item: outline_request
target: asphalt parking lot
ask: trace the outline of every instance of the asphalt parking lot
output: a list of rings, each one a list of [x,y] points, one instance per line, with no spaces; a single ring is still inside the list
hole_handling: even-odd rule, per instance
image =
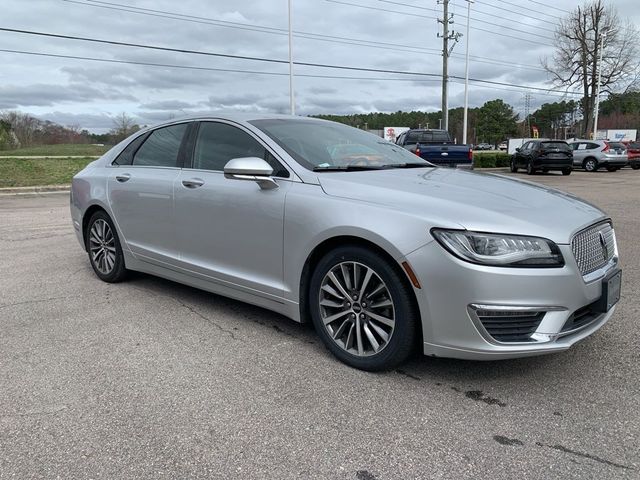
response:
[[[140,273],[123,284],[107,285],[97,280],[73,233],[68,210],[68,195],[0,196],[0,478],[102,478],[355,479],[359,480],[481,478],[505,479],[640,478],[640,351],[639,332],[640,239],[640,173],[626,169],[616,172],[552,174],[519,177],[567,190],[601,206],[614,219],[624,273],[621,303],[613,319],[597,333],[562,354],[519,360],[482,363],[417,357],[399,370],[378,375],[357,371],[338,362],[322,347],[311,328],[264,310]]]

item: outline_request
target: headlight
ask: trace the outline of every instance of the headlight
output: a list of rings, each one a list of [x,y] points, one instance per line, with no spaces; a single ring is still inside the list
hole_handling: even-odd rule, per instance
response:
[[[432,229],[432,233],[439,243],[455,256],[472,263],[495,266],[556,267],[564,265],[564,260],[556,244],[549,240],[543,238],[523,236],[495,234],[458,230],[448,230]]]

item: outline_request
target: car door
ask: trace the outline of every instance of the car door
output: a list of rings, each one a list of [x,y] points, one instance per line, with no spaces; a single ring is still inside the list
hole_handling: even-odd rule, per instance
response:
[[[173,182],[178,178],[180,171],[180,153],[182,143],[189,123],[182,123],[159,128],[134,140],[115,160],[107,180],[108,200],[118,227],[127,246],[136,257],[150,262],[163,264],[177,257],[175,236],[173,223],[174,219]]]
[[[574,156],[573,160],[574,166],[582,166],[583,163],[586,157],[593,153],[593,148],[589,148],[589,145],[598,145],[587,142],[577,142],[572,145],[574,145]]]
[[[527,149],[528,149],[531,142],[525,142],[520,148],[520,150],[515,152],[516,158],[515,162],[517,167],[522,167],[526,166],[526,159]]]
[[[180,248],[180,266],[191,274],[252,294],[281,297],[283,293],[283,231],[285,200],[292,175],[256,137],[239,126],[223,122],[203,121],[198,126],[193,149],[191,167],[183,170],[175,184],[176,233]],[[223,168],[230,159],[243,157],[259,157],[265,159],[274,169],[273,177],[277,179],[279,187],[274,189],[262,189],[256,182],[225,178]]]

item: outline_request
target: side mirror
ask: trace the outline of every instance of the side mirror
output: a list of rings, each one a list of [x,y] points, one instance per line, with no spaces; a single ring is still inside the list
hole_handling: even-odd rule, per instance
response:
[[[518,146],[515,150],[516,152],[520,152],[521,150],[520,146],[519,148]]]
[[[263,159],[255,157],[232,158],[224,167],[224,176],[228,179],[255,181],[263,189],[271,189],[278,188],[276,181],[271,177],[273,170],[271,166]]]

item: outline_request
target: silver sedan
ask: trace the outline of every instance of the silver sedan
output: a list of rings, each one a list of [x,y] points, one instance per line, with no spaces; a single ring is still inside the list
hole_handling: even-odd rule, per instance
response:
[[[612,315],[620,295],[621,273],[612,221],[596,207],[566,193],[500,176],[437,168],[400,147],[368,133],[336,123],[302,117],[239,115],[184,119],[139,131],[74,176],[71,192],[72,224],[97,276],[108,283],[122,281],[130,270],[145,272],[270,309],[299,322],[312,321],[325,346],[344,363],[366,370],[389,369],[405,360],[418,343],[425,355],[487,360],[518,357],[562,351],[599,329]]]

